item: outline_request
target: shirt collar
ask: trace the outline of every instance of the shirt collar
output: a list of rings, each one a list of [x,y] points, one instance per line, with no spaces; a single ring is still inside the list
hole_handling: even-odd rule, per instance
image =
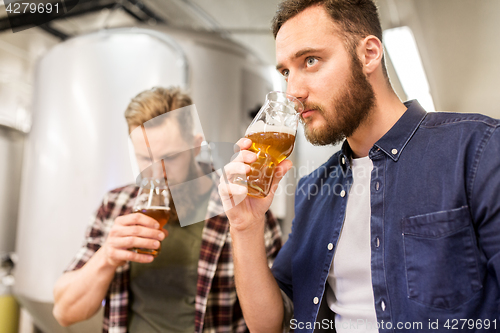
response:
[[[395,161],[397,161],[409,141],[425,117],[427,113],[415,99],[404,103],[407,108],[405,112],[392,128],[380,139],[378,140],[370,150],[369,155],[371,159],[381,151]],[[342,146],[341,154],[339,156],[339,161],[344,168],[350,167],[350,159],[352,155],[352,151],[346,139]]]
[[[406,112],[401,117],[396,123],[382,138],[378,140],[370,151],[370,157],[379,149],[382,151],[395,161],[397,161],[409,141],[427,114],[425,110],[420,105],[415,99],[404,103],[407,108]]]

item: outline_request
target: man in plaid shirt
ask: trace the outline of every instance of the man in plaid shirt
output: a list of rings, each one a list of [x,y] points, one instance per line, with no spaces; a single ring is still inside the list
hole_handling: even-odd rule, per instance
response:
[[[113,190],[107,194],[87,230],[84,244],[54,289],[55,302],[54,315],[61,325],[66,326],[91,318],[104,303],[103,332],[115,333],[180,332],[247,332],[235,288],[229,224],[215,186],[204,177],[200,177],[201,197],[194,199],[187,194],[179,207],[170,207],[174,213],[165,229],[159,232],[154,219],[132,211],[139,187],[131,185]],[[177,156],[171,165],[181,170],[187,170],[184,178],[204,175],[201,164],[194,161],[194,155],[174,154],[151,150],[162,149],[166,146],[183,147],[187,144],[199,148],[200,138],[185,128],[192,128],[192,119],[179,116],[167,118],[164,122],[168,128],[153,129],[160,137],[170,137],[168,145],[138,147],[132,137],[139,166],[144,170],[147,154],[163,154],[155,156]],[[177,89],[154,88],[138,94],[129,105],[125,114],[130,132],[152,119],[191,104],[191,99]],[[265,236],[266,252],[270,266],[281,246],[281,233],[277,222],[268,211]],[[201,207],[207,207],[201,221],[205,218],[204,224],[198,223],[181,228],[175,226],[175,222]],[[162,250],[157,258],[127,250],[134,247],[157,249],[165,237]]]

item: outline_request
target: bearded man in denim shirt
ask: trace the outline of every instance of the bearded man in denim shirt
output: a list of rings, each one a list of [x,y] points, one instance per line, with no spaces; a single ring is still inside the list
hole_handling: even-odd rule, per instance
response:
[[[273,22],[276,45],[278,70],[288,81],[287,92],[303,101],[305,111],[301,115],[308,141],[320,145],[336,144],[345,138],[342,148],[317,170],[299,181],[296,193],[295,216],[290,237],[280,252],[271,270],[267,266],[262,235],[264,231],[264,214],[272,201],[274,192],[264,199],[246,197],[246,187],[231,182],[235,175],[245,172],[256,157],[249,151],[250,139],[241,139],[238,144],[242,150],[237,159],[226,166],[228,183],[221,182],[219,189],[231,226],[238,295],[250,332],[280,332],[289,327],[296,332],[327,331],[348,332],[450,332],[496,332],[500,330],[500,121],[478,114],[426,113],[417,101],[401,102],[391,87],[384,64],[381,29],[375,4],[370,0],[285,0],[279,7]],[[273,190],[292,163],[286,160],[279,164]],[[230,202],[240,202],[233,210]]]

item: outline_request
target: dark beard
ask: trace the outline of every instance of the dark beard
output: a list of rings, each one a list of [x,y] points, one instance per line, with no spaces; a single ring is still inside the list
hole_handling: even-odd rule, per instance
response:
[[[195,215],[201,200],[204,195],[203,193],[199,193],[198,181],[191,181],[196,179],[200,180],[201,178],[197,171],[193,153],[192,159],[192,163],[190,163],[189,172],[185,182],[180,186],[176,186],[174,194],[176,205],[174,204],[174,200],[170,200],[170,223],[178,225],[181,218],[185,222],[191,215]]]
[[[324,108],[319,105],[305,105],[304,110],[311,109],[316,110],[325,118],[326,122],[324,127],[316,129],[308,129],[307,120],[303,120],[305,131],[305,135],[308,141],[315,145],[334,145],[339,143],[347,137],[351,136],[368,117],[375,104],[375,95],[372,87],[363,72],[362,65],[356,55],[351,55],[351,78],[342,94],[334,99],[332,104],[335,108],[334,112],[328,114],[324,112]]]

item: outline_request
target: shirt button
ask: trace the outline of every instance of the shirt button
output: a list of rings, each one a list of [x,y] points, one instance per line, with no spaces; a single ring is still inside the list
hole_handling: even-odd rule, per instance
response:
[[[314,304],[318,304],[319,302],[319,298],[318,297],[314,297],[313,302]]]
[[[380,245],[380,240],[377,236],[376,241],[376,247],[378,248]]]
[[[386,307],[385,303],[382,299],[381,303],[381,307],[382,311],[385,311]]]
[[[395,155],[399,152],[398,151],[397,149],[392,149],[392,151],[391,151],[393,155]]]
[[[330,252],[333,248],[333,244],[331,243],[329,243],[327,247],[329,251],[330,249]]]
[[[378,192],[380,185],[380,183],[377,181],[375,185],[376,192],[377,190]]]
[[[345,197],[346,193],[345,190],[343,190],[340,192],[340,196],[342,197]]]
[[[341,159],[341,163],[344,164],[345,164],[345,159],[343,156]]]

